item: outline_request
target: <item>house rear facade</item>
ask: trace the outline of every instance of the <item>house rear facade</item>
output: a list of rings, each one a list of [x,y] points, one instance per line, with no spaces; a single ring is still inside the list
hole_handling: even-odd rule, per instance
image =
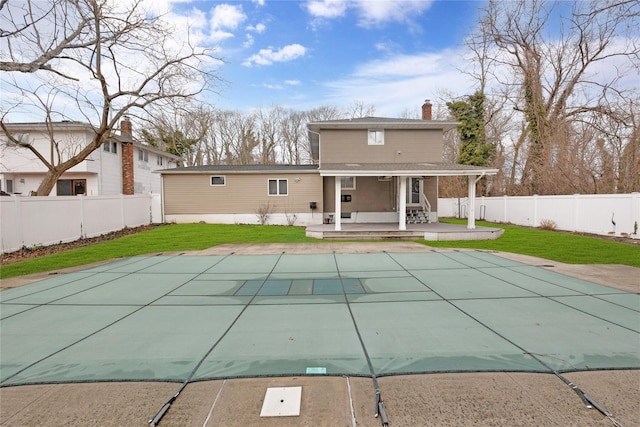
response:
[[[340,230],[343,223],[398,223],[398,230],[404,230],[409,222],[438,222],[438,179],[442,176],[469,176],[469,192],[475,192],[475,183],[483,176],[498,173],[495,169],[443,163],[443,133],[456,129],[458,122],[431,120],[431,104],[427,101],[423,106],[422,120],[369,117],[356,119],[315,122],[307,124],[310,143],[315,165],[299,165],[201,166],[159,171],[163,179],[163,209],[166,222],[253,223],[263,222],[265,211],[271,224],[292,224],[292,217],[296,225],[333,224],[336,231]]]

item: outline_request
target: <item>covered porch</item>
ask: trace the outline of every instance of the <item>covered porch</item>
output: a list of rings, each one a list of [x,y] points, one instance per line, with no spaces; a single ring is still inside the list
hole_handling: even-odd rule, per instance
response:
[[[493,231],[487,235],[496,237],[481,237],[486,230],[476,233],[475,216],[475,206],[476,184],[482,177],[498,173],[496,169],[466,165],[434,163],[346,164],[323,164],[320,168],[320,174],[328,179],[325,183],[325,191],[332,185],[334,213],[327,212],[331,223],[311,227],[307,229],[307,236],[322,238],[333,235],[330,231],[354,236],[359,235],[375,234],[380,238],[403,238],[424,238],[430,240],[455,240],[447,237],[453,236],[462,228],[472,231],[458,240],[498,238]],[[389,179],[395,188],[392,212],[384,221],[368,220],[360,221],[344,221],[343,208],[344,196],[350,203],[351,195],[343,196],[344,179],[355,181],[359,177],[376,177]],[[437,212],[431,212],[431,204],[437,201],[437,179],[441,176],[466,176],[468,180],[469,215],[466,227],[437,223]],[[426,220],[415,221],[415,217],[408,217],[408,212],[412,212],[412,203],[427,213],[421,217]],[[430,195],[431,202],[425,194],[425,189],[422,185],[423,180],[436,179]]]

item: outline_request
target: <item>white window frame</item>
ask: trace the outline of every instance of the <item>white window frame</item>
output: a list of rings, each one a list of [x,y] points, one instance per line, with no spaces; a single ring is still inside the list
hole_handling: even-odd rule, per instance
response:
[[[117,142],[115,141],[112,142],[111,152],[115,154],[117,154]]]
[[[356,190],[356,177],[354,176],[342,176],[341,179],[341,189],[344,190]],[[352,186],[349,186],[351,187],[345,185],[345,179],[351,179],[352,181]]]
[[[382,129],[369,129],[368,132],[368,145],[370,145],[379,146],[384,145],[384,130]]]
[[[141,161],[148,162],[148,153],[147,151],[140,148],[138,150],[138,160]]]
[[[163,156],[159,155],[157,157],[157,165],[162,166],[163,166]]]
[[[220,175],[216,175],[214,176],[210,176],[210,186],[226,186],[226,176]],[[214,184],[213,181],[214,178],[222,178],[223,183],[221,184]]]
[[[109,141],[105,141],[103,144],[103,151],[108,152],[112,151],[111,150],[111,142]]]
[[[288,179],[278,178],[269,178],[267,184],[268,196],[288,196]],[[281,194],[280,191],[280,182],[285,180],[287,188],[287,192],[285,194]],[[270,184],[271,181],[276,181],[276,193],[274,194],[271,193]]]

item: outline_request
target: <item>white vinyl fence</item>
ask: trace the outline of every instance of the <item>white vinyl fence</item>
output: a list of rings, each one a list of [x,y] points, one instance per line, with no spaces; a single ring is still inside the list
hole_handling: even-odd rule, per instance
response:
[[[477,197],[475,206],[476,219],[535,227],[539,227],[543,221],[553,221],[559,230],[590,233],[595,234],[624,236],[639,238],[640,216],[640,193],[625,194],[541,196],[527,196]],[[467,217],[468,198],[440,198],[438,202],[438,217]]]
[[[162,222],[160,194],[149,194],[147,195],[83,196],[29,197],[14,196],[10,197],[0,197],[0,229],[1,253],[13,252],[24,247],[44,246],[96,236],[130,227]]]

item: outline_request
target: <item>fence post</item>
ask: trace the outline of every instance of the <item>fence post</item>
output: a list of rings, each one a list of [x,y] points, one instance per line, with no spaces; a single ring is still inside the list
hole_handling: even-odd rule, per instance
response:
[[[120,194],[120,201],[121,221],[121,227],[119,228],[123,229],[126,227],[125,218],[125,208],[124,197],[126,197],[122,194]]]
[[[21,196],[17,195],[13,197],[15,200],[15,212],[16,216],[17,234],[18,241],[21,248],[25,246],[23,235],[23,228],[22,215]]]
[[[509,196],[505,195],[503,197],[503,223],[507,223],[507,203],[508,197]]]
[[[631,219],[633,223],[632,225],[632,229],[636,234],[637,238],[636,224],[640,228],[640,192],[632,192],[631,195]]]
[[[580,215],[579,208],[579,194],[574,194],[573,197],[573,219],[572,217],[573,225],[573,230],[571,231],[577,232],[578,230],[579,219]]]
[[[86,237],[86,226],[85,199],[84,195],[77,195],[80,199],[80,238],[82,239]]]
[[[532,199],[533,205],[533,221],[532,225],[533,227],[537,227],[539,226],[538,219],[538,195],[534,194]]]

